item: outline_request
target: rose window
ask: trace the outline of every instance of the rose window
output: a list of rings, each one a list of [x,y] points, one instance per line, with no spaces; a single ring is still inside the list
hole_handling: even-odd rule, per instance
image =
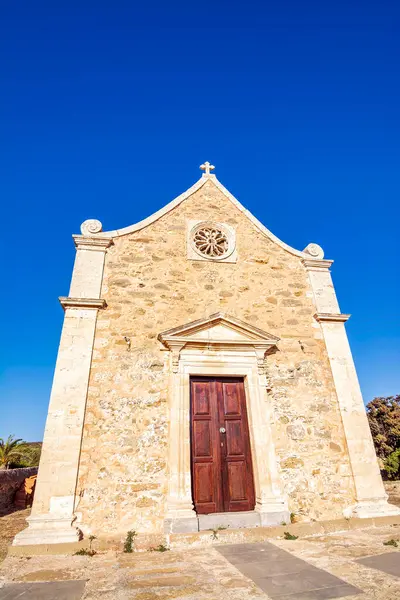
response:
[[[228,236],[218,227],[204,225],[195,231],[193,238],[193,244],[197,252],[202,255],[209,258],[223,258],[227,255],[229,248]]]

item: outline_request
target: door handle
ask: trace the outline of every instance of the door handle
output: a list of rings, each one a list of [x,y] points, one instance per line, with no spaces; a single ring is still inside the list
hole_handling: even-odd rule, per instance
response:
[[[221,432],[219,433],[226,433],[226,429],[224,427],[220,427],[219,431]]]

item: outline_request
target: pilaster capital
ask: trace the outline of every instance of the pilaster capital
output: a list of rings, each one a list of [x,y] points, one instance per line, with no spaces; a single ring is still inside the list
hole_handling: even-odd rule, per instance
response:
[[[315,259],[311,258],[309,259],[303,259],[302,262],[305,267],[307,271],[329,271],[330,268],[334,261],[333,260],[319,259]]]
[[[350,314],[330,313],[315,313],[314,318],[319,322],[345,322],[349,319],[351,315]]]
[[[168,348],[170,349],[172,358],[172,372],[174,373],[178,373],[179,367],[180,353],[182,349],[186,344],[186,341],[170,340],[168,342]]]
[[[265,375],[265,358],[267,354],[271,351],[271,345],[267,344],[259,344],[255,343],[254,346],[257,362],[258,371],[259,375]]]
[[[89,309],[103,309],[108,305],[104,299],[83,298],[67,297],[59,297],[60,303],[64,310],[68,308]]]
[[[77,249],[89,250],[93,251],[106,252],[107,248],[114,244],[112,238],[107,238],[99,236],[73,235],[74,243]]]

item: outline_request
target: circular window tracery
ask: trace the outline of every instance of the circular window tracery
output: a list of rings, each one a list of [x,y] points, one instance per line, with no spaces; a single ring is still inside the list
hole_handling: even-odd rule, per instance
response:
[[[233,250],[232,237],[224,227],[219,224],[211,223],[200,223],[192,232],[191,240],[192,246],[199,255],[205,258],[217,260],[223,259],[230,255]]]

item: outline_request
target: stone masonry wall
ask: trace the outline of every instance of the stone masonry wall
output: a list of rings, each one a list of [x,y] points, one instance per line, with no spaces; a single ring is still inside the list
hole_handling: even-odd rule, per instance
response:
[[[223,311],[280,337],[279,352],[266,359],[272,390],[269,397],[274,409],[273,431],[281,474],[290,502],[289,509],[306,520],[341,517],[344,507],[354,502],[353,481],[330,368],[319,325],[313,317],[315,310],[307,273],[300,260],[269,239],[209,181],[203,187],[170,212],[142,230],[115,239],[107,254],[102,294],[109,306],[98,317],[84,428],[78,489],[80,500],[77,509],[79,525],[85,533],[108,535],[134,529],[139,532],[162,532],[167,481],[169,353],[162,349],[156,337],[162,331]],[[214,220],[227,223],[236,229],[238,257],[237,264],[187,260],[186,223],[188,219]],[[126,344],[125,336],[131,339],[131,348]]]
[[[24,468],[0,470],[0,514],[4,514],[13,509],[13,505],[14,495],[21,485],[23,481],[27,478],[37,474],[38,470],[38,467],[27,467],[29,468]]]

